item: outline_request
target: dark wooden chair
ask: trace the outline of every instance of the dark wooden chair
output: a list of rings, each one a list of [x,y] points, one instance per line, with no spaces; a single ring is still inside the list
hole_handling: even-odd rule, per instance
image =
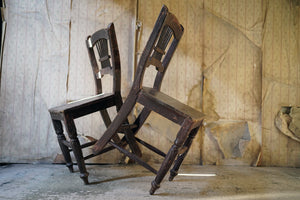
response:
[[[70,171],[73,172],[73,163],[70,155],[70,151],[73,151],[80,172],[80,176],[83,180],[85,184],[88,184],[88,172],[87,172],[84,160],[88,159],[111,150],[115,149],[115,147],[108,147],[96,153],[98,154],[91,154],[83,157],[82,149],[96,144],[96,140],[84,144],[80,144],[77,135],[74,119],[99,111],[106,126],[110,126],[111,120],[106,108],[114,106],[118,112],[123,104],[120,92],[121,86],[120,84],[121,72],[118,46],[115,32],[114,25],[110,24],[107,29],[103,29],[96,32],[92,35],[87,37],[86,43],[95,81],[97,95],[92,97],[80,100],[49,109],[55,131],[57,135],[58,141],[67,165]],[[115,143],[124,148],[128,143],[134,155],[141,156],[141,152],[134,138],[132,131],[132,125],[129,124],[127,119],[125,119],[119,128],[118,132],[126,134],[122,139],[115,133],[112,138]],[[112,93],[103,94],[101,78],[107,74],[113,75],[113,86]],[[69,140],[67,140],[63,132],[63,128],[62,121],[69,136]],[[94,54],[97,49],[98,55]],[[98,57],[98,62],[96,57]]]
[[[113,146],[138,163],[147,169],[156,174],[155,180],[151,184],[150,194],[154,194],[155,190],[159,188],[161,182],[176,158],[175,163],[171,171],[169,180],[173,180],[191,145],[192,141],[202,124],[204,115],[196,110],[174,99],[160,91],[161,84],[170,61],[176,49],[184,30],[174,15],[168,11],[167,7],[163,6],[149,39],[140,59],[136,72],[132,88],[126,100],[116,116],[106,131],[93,147],[94,154],[96,154],[102,151],[107,146]],[[136,155],[128,151],[112,140],[136,104],[141,103],[144,107],[134,123],[138,127],[133,127],[132,130],[135,135],[144,123],[152,110],[175,123],[181,126],[174,143],[166,154],[157,148],[146,142],[136,137],[135,138],[138,142],[156,153],[164,157],[164,159],[159,170],[153,168]],[[152,88],[142,87],[143,78],[146,68],[151,65],[156,66],[157,72],[154,83]]]

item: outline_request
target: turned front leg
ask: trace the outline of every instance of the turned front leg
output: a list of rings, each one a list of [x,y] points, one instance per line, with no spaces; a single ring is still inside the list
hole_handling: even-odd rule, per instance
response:
[[[189,120],[185,120],[180,129],[176,137],[176,139],[174,143],[167,154],[154,180],[151,184],[151,188],[149,192],[152,195],[160,186],[161,181],[162,181],[166,174],[169,170],[175,159],[178,153],[179,148],[181,147],[186,139],[189,132],[190,131],[191,123]]]
[[[190,133],[188,137],[184,143],[182,148],[186,150],[181,154],[179,155],[178,156],[173,167],[170,171],[169,181],[171,181],[175,178],[174,177],[178,175],[178,171],[181,165],[189,150],[193,141],[193,140],[198,132],[199,128],[198,126],[197,128],[193,129]]]
[[[58,142],[61,149],[63,155],[66,162],[66,166],[67,166],[70,172],[73,172],[73,163],[70,154],[69,148],[65,145],[64,146],[63,142],[66,141],[65,135],[63,133],[63,129],[62,124],[60,120],[52,120],[53,125],[56,133],[57,135]]]
[[[72,149],[77,162],[78,167],[80,172],[80,178],[85,182],[83,183],[88,184],[88,176],[89,174],[86,169],[83,155],[79,140],[78,140],[76,128],[73,119],[67,116],[65,116],[65,120],[66,128],[68,132]]]

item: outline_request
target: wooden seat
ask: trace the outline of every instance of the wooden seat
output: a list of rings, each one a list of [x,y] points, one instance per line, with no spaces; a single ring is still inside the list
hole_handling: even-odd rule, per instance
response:
[[[143,87],[141,91],[137,100],[137,102],[143,105],[147,105],[148,108],[157,113],[167,118],[175,123],[180,124],[187,118],[190,118],[190,120],[197,121],[201,123],[204,115],[200,112],[194,109],[187,105],[182,103],[175,99],[155,89],[147,87]],[[194,124],[198,126],[198,123]]]
[[[83,180],[85,184],[88,184],[88,172],[87,172],[84,160],[88,159],[111,150],[115,149],[115,147],[110,146],[95,154],[84,156],[81,149],[94,145],[97,141],[92,141],[85,144],[80,144],[77,135],[74,119],[99,111],[107,128],[110,125],[111,121],[110,117],[106,109],[115,105],[117,112],[123,104],[120,92],[121,88],[120,80],[121,76],[121,71],[117,41],[113,24],[110,24],[106,29],[102,29],[87,37],[86,43],[96,86],[96,93],[97,95],[66,104],[49,109],[54,128],[57,135],[59,144],[66,162],[66,164],[70,171],[73,172],[73,163],[70,155],[70,151],[73,151],[80,172],[80,176]],[[129,124],[127,119],[125,118],[117,132],[125,133],[125,136],[121,139],[116,133],[113,137],[114,142],[124,148],[128,144],[129,144],[131,151],[138,156],[141,156],[141,152],[131,130],[137,126]],[[113,75],[113,86],[112,93],[102,94],[102,83],[101,79],[106,74]],[[63,132],[63,128],[62,121],[69,136],[69,140],[67,140]],[[95,54],[95,48],[98,54]]]
[[[71,118],[77,118],[85,115],[90,114],[95,112],[95,110],[100,111],[98,110],[103,110],[109,107],[115,106],[115,101],[116,97],[114,94],[108,93],[106,94],[101,94],[84,99],[72,102],[59,106],[49,109],[49,113],[50,111],[52,118],[54,115],[56,119],[58,119],[63,120],[63,116],[67,114],[71,116],[73,117]]]
[[[161,182],[173,163],[175,163],[170,173],[169,180],[173,180],[191,145],[193,139],[201,126],[204,115],[200,112],[168,96],[160,91],[162,81],[168,66],[180,40],[184,29],[173,14],[169,12],[167,7],[163,6],[149,39],[139,61],[136,71],[134,81],[131,90],[119,112],[102,136],[93,147],[93,151],[96,155],[108,146],[113,146],[126,155],[156,175],[154,180],[151,185],[150,194],[154,194],[155,190],[159,188]],[[145,106],[134,122],[136,126],[132,128],[133,133],[136,135],[151,112],[151,110],[180,125],[181,127],[172,146],[167,153],[164,152],[135,136],[136,141],[143,145],[147,148],[165,158],[158,171],[134,154],[128,151],[118,144],[113,139],[117,132],[134,108],[137,102]],[[143,87],[143,78],[146,68],[152,65],[158,70],[152,88]]]

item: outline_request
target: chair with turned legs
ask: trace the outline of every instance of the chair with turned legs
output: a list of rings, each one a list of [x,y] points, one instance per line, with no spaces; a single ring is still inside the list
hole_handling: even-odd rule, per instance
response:
[[[117,111],[118,112],[122,106],[121,87],[120,81],[121,77],[121,72],[118,46],[114,28],[114,24],[110,24],[106,29],[102,29],[87,37],[86,43],[96,86],[96,93],[97,95],[59,106],[49,109],[54,128],[57,135],[59,145],[61,149],[66,162],[66,164],[70,171],[73,172],[73,163],[70,154],[72,150],[74,155],[80,172],[80,176],[83,180],[85,184],[88,184],[88,173],[85,164],[85,160],[112,150],[116,148],[111,146],[103,149],[96,154],[92,154],[84,156],[82,150],[84,148],[89,147],[95,144],[96,140],[81,145],[77,136],[76,126],[74,122],[74,119],[99,111],[107,128],[111,124],[111,119],[107,111],[107,108],[115,106]],[[127,119],[124,119],[117,133],[125,133],[122,138],[117,134],[112,135],[112,139],[115,143],[124,148],[128,143],[132,153],[139,157],[141,156],[141,152],[132,132],[132,125],[129,124]],[[102,83],[101,79],[103,76],[109,74],[113,76],[113,86],[112,93],[102,93]],[[68,141],[63,132],[63,124],[68,136]]]
[[[192,108],[161,92],[160,91],[162,81],[168,66],[173,55],[182,36],[184,29],[175,16],[169,12],[167,7],[163,6],[149,39],[139,61],[131,90],[124,103],[118,113],[107,129],[94,146],[93,150],[95,154],[99,153],[109,146],[113,146],[126,155],[156,175],[154,180],[151,185],[150,194],[153,194],[160,186],[161,182],[171,167],[174,162],[174,165],[171,170],[169,180],[172,180],[176,176],[180,166],[188,152],[194,138],[202,124],[204,116],[202,113]],[[149,115],[152,111],[157,113],[169,120],[177,124],[181,127],[177,134],[174,142],[167,153],[162,151],[136,136],[139,130],[143,125]],[[119,129],[135,107],[136,103],[145,106],[133,124],[137,127],[132,127],[132,131],[135,136],[135,140],[146,147],[164,158],[163,162],[158,170],[155,169],[139,157],[125,149],[113,140]],[[143,87],[143,78],[147,67],[152,66],[156,67],[157,71],[153,87]]]

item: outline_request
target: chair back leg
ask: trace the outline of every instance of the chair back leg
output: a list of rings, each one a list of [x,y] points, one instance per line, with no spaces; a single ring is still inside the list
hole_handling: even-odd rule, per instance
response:
[[[142,157],[142,153],[138,145],[134,136],[134,134],[132,130],[128,127],[124,129],[125,133],[126,140],[129,145],[129,146],[133,153],[139,157]]]

